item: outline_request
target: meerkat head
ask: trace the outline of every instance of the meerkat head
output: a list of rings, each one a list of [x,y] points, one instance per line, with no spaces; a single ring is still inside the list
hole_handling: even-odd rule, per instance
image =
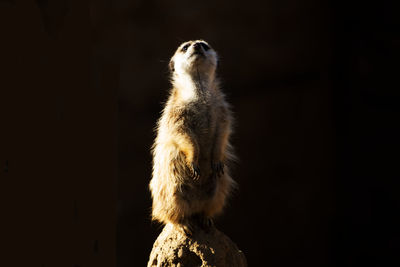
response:
[[[174,79],[184,78],[185,76],[196,77],[201,76],[201,79],[213,79],[216,69],[218,61],[217,53],[212,49],[208,43],[203,40],[197,40],[193,41],[189,41],[185,42],[179,46],[174,55],[171,59],[169,66]]]

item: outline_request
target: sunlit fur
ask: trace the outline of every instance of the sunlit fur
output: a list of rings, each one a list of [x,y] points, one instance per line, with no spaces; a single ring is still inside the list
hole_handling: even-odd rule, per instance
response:
[[[153,199],[152,212],[153,219],[163,223],[184,224],[191,215],[201,214],[208,218],[212,218],[221,212],[234,183],[229,174],[228,164],[234,158],[229,141],[229,137],[231,133],[232,116],[228,105],[220,88],[215,73],[218,61],[216,52],[211,48],[207,51],[202,48],[203,56],[193,55],[193,44],[197,42],[206,42],[201,40],[184,42],[177,50],[171,60],[172,76],[172,88],[167,102],[157,125],[157,136],[152,148],[153,158],[153,175],[149,185]],[[216,178],[212,174],[212,163],[224,162],[224,174]],[[200,167],[201,174],[198,179],[194,179],[190,167],[192,162]],[[190,46],[185,52],[181,51],[182,47],[189,42]]]

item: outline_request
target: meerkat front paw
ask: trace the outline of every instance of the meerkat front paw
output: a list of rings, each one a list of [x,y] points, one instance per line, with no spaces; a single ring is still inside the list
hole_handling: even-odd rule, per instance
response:
[[[224,163],[222,162],[216,162],[218,163],[212,162],[211,165],[212,172],[214,176],[219,177],[224,174]]]
[[[200,178],[200,169],[198,165],[196,163],[192,162],[190,165],[190,169],[192,176],[192,178],[196,180]]]

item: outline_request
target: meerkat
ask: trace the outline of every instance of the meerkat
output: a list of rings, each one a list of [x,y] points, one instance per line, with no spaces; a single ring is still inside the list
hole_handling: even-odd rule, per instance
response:
[[[216,73],[218,61],[217,53],[203,40],[185,42],[179,46],[171,60],[169,65],[172,76],[172,88],[169,96],[157,125],[157,135],[152,148],[153,160],[153,169],[152,178],[149,185],[153,201],[152,208],[152,218],[164,224],[171,223],[181,227],[187,233],[192,234],[196,226],[206,229],[212,225],[212,219],[222,211],[228,196],[235,184],[229,174],[228,165],[234,158],[229,139],[231,133],[232,121],[231,110],[220,88]]]

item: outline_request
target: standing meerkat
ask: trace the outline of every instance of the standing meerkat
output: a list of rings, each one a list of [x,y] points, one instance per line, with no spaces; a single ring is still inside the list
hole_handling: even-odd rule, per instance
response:
[[[225,204],[226,199],[235,183],[230,177],[227,164],[234,158],[229,141],[229,137],[231,133],[232,115],[223,93],[221,92],[216,74],[216,69],[218,60],[216,52],[203,40],[183,42],[177,49],[169,64],[172,75],[172,88],[161,117],[158,122],[156,139],[152,148],[153,160],[153,174],[149,185],[153,201],[152,210],[152,219],[165,223],[171,223],[182,227],[185,232],[190,234],[197,226],[204,228],[211,226],[213,217],[221,212]]]

